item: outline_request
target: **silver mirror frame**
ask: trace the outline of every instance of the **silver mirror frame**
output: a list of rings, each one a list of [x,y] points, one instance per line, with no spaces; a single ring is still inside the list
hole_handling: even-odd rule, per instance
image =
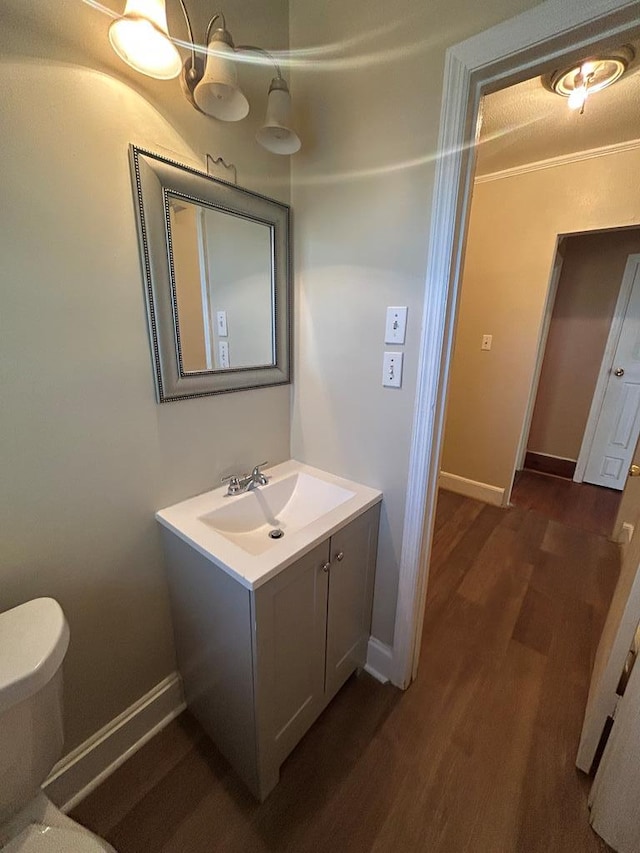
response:
[[[130,160],[137,216],[138,235],[145,289],[149,333],[153,362],[157,401],[161,403],[289,383],[291,358],[291,299],[290,206],[218,179],[149,151],[130,145]],[[272,255],[274,364],[264,366],[218,370],[206,370],[184,373],[181,368],[180,339],[168,205],[169,194],[181,196],[189,201],[269,226],[272,234]]]

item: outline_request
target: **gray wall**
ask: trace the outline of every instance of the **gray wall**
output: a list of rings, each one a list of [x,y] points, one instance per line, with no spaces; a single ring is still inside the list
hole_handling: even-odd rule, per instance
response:
[[[163,563],[153,511],[216,485],[222,474],[268,458],[273,463],[289,458],[289,387],[265,389],[159,406],[155,403],[127,153],[129,142],[201,163],[205,150],[238,164],[239,183],[289,201],[289,162],[262,151],[252,138],[263,111],[270,72],[241,71],[254,114],[237,126],[221,125],[196,113],[181,96],[178,80],[160,84],[129,72],[109,50],[106,32],[109,19],[88,4],[66,0],[3,0],[0,34],[0,111],[3,129],[0,157],[0,306],[0,381],[1,481],[0,610],[38,595],[52,595],[61,602],[71,626],[71,643],[66,662],[68,749],[76,746],[175,669]],[[226,4],[227,22],[238,41],[283,48],[287,44],[287,4],[282,0],[250,0]],[[199,27],[210,12],[210,3],[192,1]]]
[[[488,0],[482,4],[458,0],[402,0],[391,7],[380,0],[329,0],[320,4],[291,0],[290,31],[292,49],[299,51],[303,64],[293,71],[293,95],[300,111],[304,147],[292,165],[298,319],[292,449],[297,458],[380,488],[385,495],[382,513],[373,629],[379,640],[392,642],[421,315],[423,299],[435,152],[439,119],[445,48],[537,4],[527,0]],[[403,388],[398,391],[381,387],[385,306],[408,305],[409,315]]]

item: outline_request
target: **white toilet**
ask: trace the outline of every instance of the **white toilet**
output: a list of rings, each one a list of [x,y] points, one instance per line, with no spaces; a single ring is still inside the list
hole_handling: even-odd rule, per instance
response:
[[[69,629],[59,604],[51,598],[38,598],[0,614],[0,851],[8,853],[116,853],[111,846],[66,816],[45,796],[40,787],[62,753],[63,741],[62,700],[62,664],[69,642]]]

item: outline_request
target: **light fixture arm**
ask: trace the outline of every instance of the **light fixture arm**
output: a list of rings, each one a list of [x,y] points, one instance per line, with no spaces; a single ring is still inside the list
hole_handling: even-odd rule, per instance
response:
[[[238,45],[235,51],[255,52],[259,53],[267,57],[271,61],[276,71],[277,77],[280,81],[283,79],[280,67],[271,53],[261,47],[252,45]]]
[[[594,76],[593,71],[584,75],[581,70],[580,76],[582,79],[582,84],[584,88],[584,99],[582,103],[580,111],[580,115],[584,114],[587,97],[589,93],[589,87],[593,80]]]
[[[189,42],[191,46],[191,67],[195,67],[195,51],[194,34],[190,19],[184,0],[179,0],[179,4],[181,8],[187,27]]]
[[[184,0],[178,0],[181,9],[184,17],[187,29],[191,56],[190,73],[192,73],[196,67],[196,46],[193,27]],[[216,12],[207,25],[205,40],[206,47],[209,45],[210,37],[212,28],[216,21],[221,20],[222,24],[222,28],[226,33],[226,20],[223,12]]]
[[[218,12],[211,18],[207,26],[205,40],[207,47],[210,41],[212,27],[217,20],[222,20],[222,28],[225,32],[227,30],[226,25],[226,20],[224,15],[222,12]],[[183,0],[179,1],[183,3]]]
[[[189,14],[184,0],[178,0],[186,24],[190,46],[191,62],[185,73],[193,80],[196,74],[196,49],[194,33]],[[261,47],[253,45],[240,45],[234,48],[236,51],[253,52],[259,53],[267,57],[275,68],[278,81],[284,82],[280,67],[271,53]],[[216,12],[211,18],[207,25],[205,37],[205,44],[208,49],[211,39],[211,33],[214,25],[217,21],[221,21],[222,25],[222,30],[227,40],[233,45],[230,35],[227,30],[226,21],[225,16],[223,12]],[[188,98],[194,103],[191,97]]]

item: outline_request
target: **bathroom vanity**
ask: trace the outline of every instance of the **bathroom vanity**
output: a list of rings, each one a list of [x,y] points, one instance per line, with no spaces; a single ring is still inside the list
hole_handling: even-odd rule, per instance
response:
[[[162,526],[170,589],[178,662],[189,708],[256,797],[263,801],[279,780],[279,766],[351,674],[365,663],[370,628],[381,492],[290,460],[268,471],[269,484],[236,496],[225,496],[225,489],[217,489],[156,513]]]

